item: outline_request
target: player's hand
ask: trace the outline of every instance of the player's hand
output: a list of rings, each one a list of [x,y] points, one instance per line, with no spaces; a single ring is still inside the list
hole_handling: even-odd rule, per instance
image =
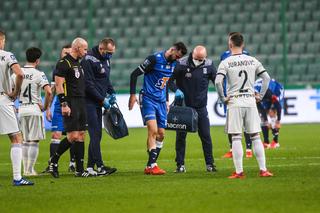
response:
[[[135,103],[138,103],[138,101],[135,94],[131,94],[129,99],[129,103],[128,104],[129,110],[133,110],[132,109]]]
[[[4,93],[13,101],[15,101],[18,95],[19,94],[15,91],[14,91],[10,93]]]
[[[282,128],[281,127],[280,121],[277,120],[275,124],[275,128],[278,129]]]
[[[105,98],[103,102],[103,107],[108,110],[108,108],[109,110],[111,106],[110,102],[110,99],[109,98]]]
[[[259,93],[255,93],[255,98],[257,103],[259,103],[262,99]]]
[[[109,99],[109,103],[112,105],[116,103],[117,103],[116,95],[114,93],[112,94],[108,97]]]
[[[228,96],[223,99],[225,100],[222,100],[225,105],[229,105],[228,104],[230,100],[230,97]]]
[[[70,116],[71,114],[71,108],[70,110],[69,106],[65,105],[67,106],[61,106],[62,115],[65,116]]]
[[[179,89],[177,89],[175,93],[175,99],[178,100],[184,99],[184,93]]]
[[[166,105],[167,113],[169,113],[170,107],[169,101],[166,101]]]
[[[43,107],[42,103],[37,103],[37,104],[42,112],[44,111],[44,107]]]
[[[50,123],[52,120],[52,114],[50,109],[49,107],[46,111],[46,118]]]

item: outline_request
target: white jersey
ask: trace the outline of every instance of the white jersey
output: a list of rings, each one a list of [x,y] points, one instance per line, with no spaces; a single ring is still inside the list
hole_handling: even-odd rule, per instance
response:
[[[42,115],[42,113],[38,105],[40,103],[42,103],[41,92],[41,88],[42,88],[47,85],[49,85],[49,83],[45,74],[31,66],[26,65],[22,68],[23,74],[23,82],[21,87],[21,91],[19,97],[20,106],[19,107],[19,115],[21,116],[38,115]],[[15,75],[13,75],[11,79],[15,80]]]
[[[254,85],[256,77],[266,71],[265,69],[259,61],[254,57],[243,54],[233,55],[229,57],[222,61],[219,65],[217,74],[221,74],[226,76],[227,82],[227,96],[231,98],[228,104],[228,107],[256,107],[256,102],[254,94]]]
[[[0,97],[0,105],[13,105],[13,103],[6,94],[5,96],[4,93],[11,93],[12,91],[13,85],[12,87],[12,82],[10,79],[11,74],[12,76],[11,66],[18,63],[14,55],[10,52],[4,51],[5,50],[0,50]]]

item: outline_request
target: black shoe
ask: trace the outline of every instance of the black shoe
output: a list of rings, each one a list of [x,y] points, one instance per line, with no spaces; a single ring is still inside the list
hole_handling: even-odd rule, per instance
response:
[[[70,165],[69,166],[68,171],[74,173],[76,171],[75,167],[76,166],[72,164]]]
[[[184,165],[181,165],[177,166],[177,167],[175,171],[175,173],[185,173],[186,171],[186,169]]]
[[[206,165],[207,172],[217,172],[216,166],[213,164],[208,164],[210,165]]]
[[[97,172],[98,176],[105,175],[109,175],[117,171],[117,170],[116,168],[112,168],[107,166],[102,166],[97,168]]]
[[[55,178],[59,178],[58,165],[59,164],[50,163],[49,168],[49,173],[51,173],[51,175]]]
[[[75,172],[75,177],[81,177],[85,178],[90,177],[96,177],[97,175],[97,173],[96,172],[92,173],[94,172],[89,172],[86,170],[82,172]]]

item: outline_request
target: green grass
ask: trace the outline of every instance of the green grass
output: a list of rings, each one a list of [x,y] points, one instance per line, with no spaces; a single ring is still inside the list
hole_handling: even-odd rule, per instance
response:
[[[69,153],[65,154],[60,161],[60,179],[54,179],[48,175],[31,178],[37,185],[30,187],[11,187],[12,174],[9,153],[9,139],[4,136],[0,136],[0,212],[124,212],[256,212],[318,212],[320,205],[320,142],[320,124],[307,124],[303,125],[283,125],[280,134],[281,149],[266,151],[268,168],[276,175],[272,178],[258,178],[258,165],[254,159],[244,159],[244,167],[247,178],[243,180],[231,180],[226,177],[233,171],[233,164],[231,159],[224,159],[220,157],[229,149],[222,127],[213,127],[211,131],[214,148],[214,152],[218,173],[212,174],[206,172],[200,141],[195,133],[188,136],[186,160],[187,174],[173,174],[175,168],[174,133],[167,131],[165,145],[158,162],[161,167],[167,170],[167,174],[163,176],[147,176],[142,174],[147,159],[146,150],[146,129],[130,129],[130,136],[120,140],[115,141],[105,134],[102,141],[103,158],[106,164],[117,167],[118,172],[110,176],[84,179],[75,177],[67,171]],[[48,157],[49,139],[40,143],[40,152],[36,169],[39,173],[45,168]]]

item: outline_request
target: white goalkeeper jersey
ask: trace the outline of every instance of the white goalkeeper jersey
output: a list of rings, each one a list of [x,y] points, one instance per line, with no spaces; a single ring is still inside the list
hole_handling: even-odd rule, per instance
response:
[[[10,52],[4,51],[5,50],[0,50],[0,105],[13,105],[13,101],[9,99],[9,97],[3,93],[11,93],[12,91],[13,86],[10,77],[12,75],[11,66],[18,63],[14,55]]]
[[[41,109],[40,109],[38,104],[43,102],[42,101],[41,94],[41,90],[44,86],[49,85],[46,75],[42,72],[36,69],[32,66],[25,65],[22,69],[24,75],[23,80],[19,97],[20,106],[19,107],[19,115],[21,116],[36,115],[42,115]],[[13,81],[15,81],[15,75],[12,76]]]
[[[256,102],[254,94],[254,84],[256,77],[265,72],[265,69],[261,63],[254,57],[243,54],[236,54],[238,55],[233,55],[227,58],[220,63],[218,68],[217,75],[221,74],[225,76],[227,80],[227,96],[230,97],[230,100],[227,107],[256,107]]]

